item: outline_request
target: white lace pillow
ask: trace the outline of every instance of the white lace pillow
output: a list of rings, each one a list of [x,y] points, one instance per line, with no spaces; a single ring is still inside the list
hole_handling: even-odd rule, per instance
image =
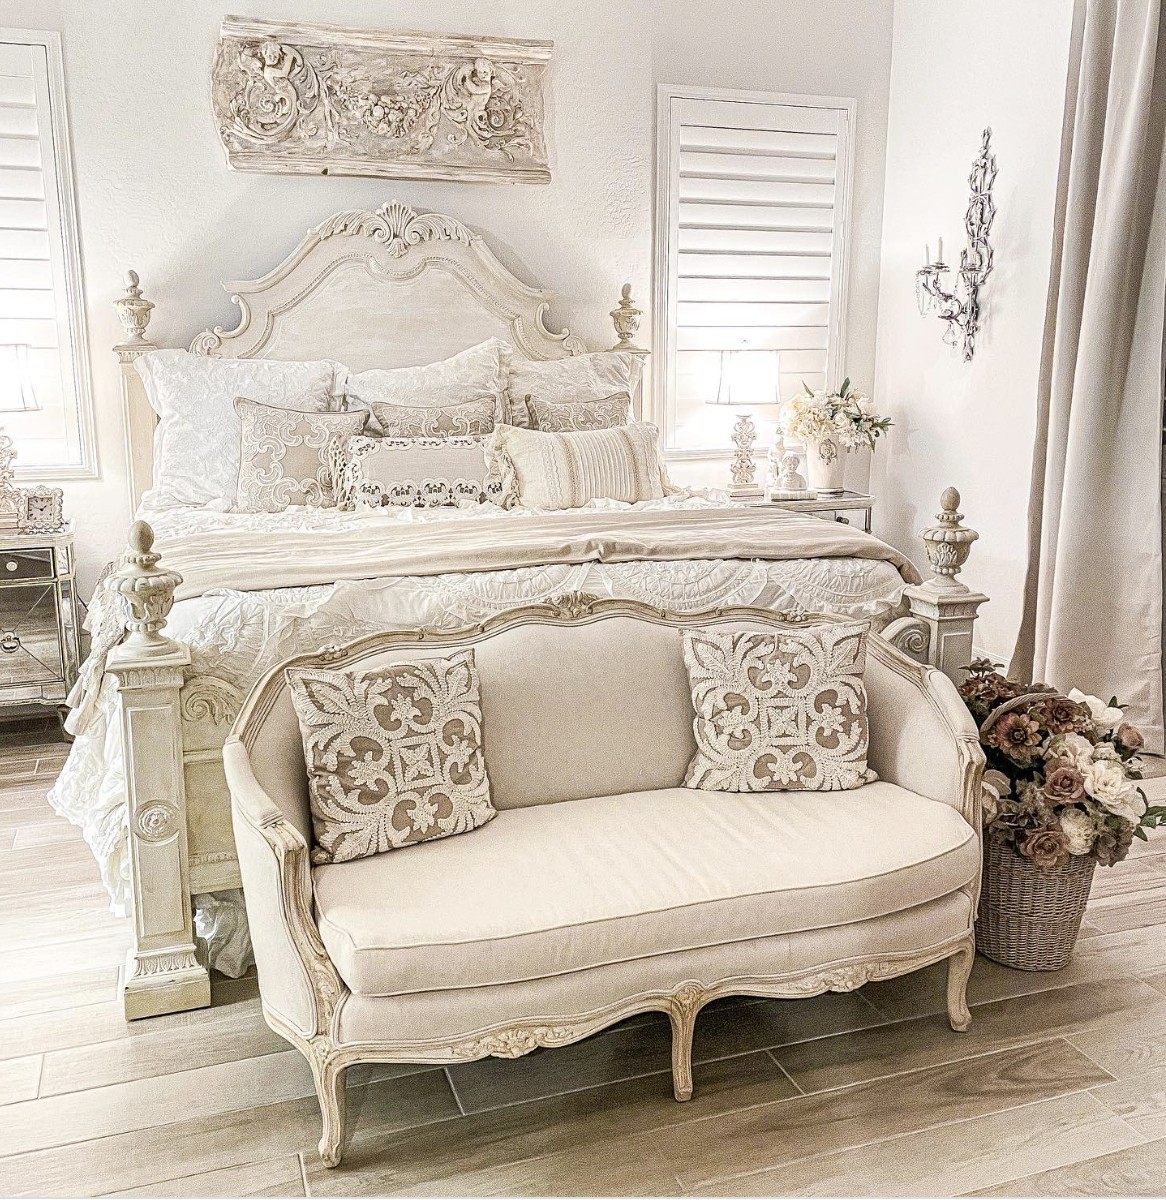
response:
[[[697,750],[689,766],[684,786],[715,791],[750,792],[791,790],[830,791],[856,788],[876,778],[867,766],[869,732],[864,678],[869,622],[850,624],[826,624],[773,633],[728,633],[694,630],[683,633],[683,651],[692,692]]]
[[[309,780],[309,800],[316,845],[311,852],[314,864],[342,862],[473,830],[495,816],[483,752],[480,686],[472,649],[441,659],[399,663],[360,673],[290,668],[286,673],[301,731]]]
[[[502,490],[502,504],[554,510],[580,507],[595,499],[609,499],[631,503],[660,498],[669,490],[661,456],[659,429],[647,422],[572,433],[547,433],[501,424],[485,442],[492,475],[497,474]]]
[[[239,423],[233,405],[240,394],[259,402],[287,409],[324,412],[339,406],[332,394],[336,364],[328,361],[299,362],[247,359],[216,359],[177,350],[157,350],[138,356],[134,365],[159,421],[154,437],[153,485],[143,497],[143,507],[157,509],[184,506],[227,508],[234,502],[239,465]]]
[[[528,397],[538,400],[559,403],[577,402],[583,399],[603,400],[621,392],[634,396],[639,385],[643,367],[643,359],[639,356],[620,351],[591,353],[544,361],[527,361],[511,355],[509,366],[509,388],[512,423],[529,427],[530,423],[523,400]]]
[[[372,412],[384,436],[388,438],[402,438],[470,436],[479,437],[491,433],[495,427],[496,400],[492,395],[454,405],[434,407],[393,405],[376,402],[372,404]]]
[[[446,359],[428,365],[372,370],[345,374],[343,383],[348,409],[370,409],[375,404],[417,408],[434,408],[458,405],[488,396],[494,400],[496,420],[504,420],[507,409],[506,389],[509,348],[501,339],[492,338]]]
[[[482,440],[471,437],[429,438],[384,438],[352,437],[335,441],[332,448],[333,466],[341,508],[349,509],[385,506],[426,507],[479,503],[485,500],[502,501],[501,482],[490,477]]]
[[[529,396],[525,397],[533,429],[545,432],[572,432],[593,429],[604,429],[628,423],[631,418],[631,397],[627,392],[622,392],[602,399],[583,398],[574,400],[554,401]]]
[[[241,512],[278,512],[290,506],[334,507],[336,503],[330,446],[334,439],[360,433],[368,414],[362,413],[306,413],[260,404],[241,397],[234,403],[240,426],[240,463],[234,509]]]

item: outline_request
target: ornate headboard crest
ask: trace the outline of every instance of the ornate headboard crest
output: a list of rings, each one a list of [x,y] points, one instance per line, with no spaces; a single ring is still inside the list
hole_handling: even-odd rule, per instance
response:
[[[405,255],[411,247],[433,239],[455,241],[470,245],[477,236],[455,218],[435,213],[419,213],[408,205],[393,200],[373,211],[356,209],[338,212],[315,228],[315,234],[321,240],[337,235],[352,235],[369,237],[385,245],[390,255],[396,258]]]

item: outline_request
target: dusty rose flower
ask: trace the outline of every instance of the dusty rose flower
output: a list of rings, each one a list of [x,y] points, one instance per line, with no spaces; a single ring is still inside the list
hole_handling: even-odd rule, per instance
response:
[[[1070,763],[1064,760],[1052,760],[1047,766],[1043,791],[1046,797],[1054,803],[1064,804],[1076,802],[1084,795],[1084,779],[1081,773]]]
[[[1144,747],[1144,739],[1139,730],[1127,722],[1123,722],[1115,729],[1115,738],[1119,745],[1126,750],[1136,752]]]
[[[1036,706],[1034,713],[1047,727],[1052,734],[1063,734],[1082,731],[1090,719],[1089,711],[1085,706],[1060,695],[1055,695]]]
[[[1033,758],[1035,750],[1041,739],[1041,730],[1039,725],[1024,713],[1018,712],[1010,712],[1001,717],[991,728],[987,735],[987,741],[1005,754],[1019,762],[1027,763]]]
[[[1070,855],[1069,838],[1058,826],[1033,829],[1017,846],[1020,853],[1031,859],[1038,868],[1051,869],[1065,865]]]

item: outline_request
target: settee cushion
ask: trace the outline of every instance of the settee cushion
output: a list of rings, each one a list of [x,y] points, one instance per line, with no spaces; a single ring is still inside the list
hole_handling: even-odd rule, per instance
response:
[[[721,793],[673,788],[503,811],[473,836],[411,846],[400,853],[317,867],[313,879],[319,929],[329,954],[351,991],[369,996],[530,980],[652,955],[858,921],[919,905],[954,891],[977,876],[980,849],[973,831],[953,808],[881,781],[853,791],[824,793]]]

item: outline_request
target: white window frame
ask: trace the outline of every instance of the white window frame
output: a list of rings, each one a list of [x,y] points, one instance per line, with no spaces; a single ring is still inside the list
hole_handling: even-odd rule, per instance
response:
[[[665,457],[672,461],[708,461],[732,458],[733,447],[681,448],[670,446],[675,388],[674,332],[676,328],[678,279],[677,250],[670,233],[678,224],[679,196],[673,180],[672,147],[678,143],[681,100],[700,100],[837,110],[844,116],[846,135],[839,138],[839,171],[835,183],[835,237],[831,281],[831,308],[828,337],[827,386],[839,386],[845,362],[851,225],[857,103],[855,98],[702,87],[661,83],[657,88],[657,97],[653,383],[647,416],[661,427]]]
[[[94,430],[93,395],[87,335],[70,130],[64,82],[64,68],[60,34],[56,31],[0,27],[0,42],[39,47],[46,53],[48,106],[53,148],[52,174],[55,178],[62,256],[60,267],[64,281],[68,340],[59,346],[66,397],[73,396],[79,457],[76,463],[21,466],[17,439],[17,455],[13,464],[17,480],[44,481],[99,478]],[[0,412],[0,427],[5,422]]]

